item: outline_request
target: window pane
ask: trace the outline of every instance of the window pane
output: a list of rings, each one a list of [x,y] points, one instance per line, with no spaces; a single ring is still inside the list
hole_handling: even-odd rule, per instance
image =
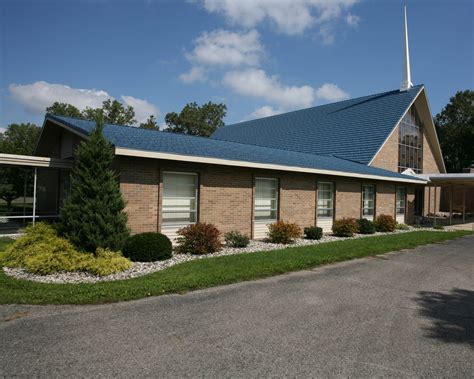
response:
[[[163,176],[163,200],[162,198],[163,223],[178,224],[186,224],[196,222],[196,218],[197,200],[196,196],[197,188],[197,175],[184,173],[164,173]]]
[[[414,105],[412,106],[399,124],[399,146],[398,171],[401,172],[409,168],[413,170],[417,173],[422,173],[423,151],[423,124]]]
[[[255,192],[254,215],[255,220],[269,220],[269,221],[277,219],[278,201],[278,179],[267,179],[257,178],[255,182]]]
[[[327,182],[318,182],[317,205],[317,216],[322,217],[332,217],[333,213],[333,183]]]

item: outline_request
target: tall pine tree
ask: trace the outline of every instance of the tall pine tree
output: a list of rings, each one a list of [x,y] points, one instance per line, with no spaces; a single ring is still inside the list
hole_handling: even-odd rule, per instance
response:
[[[106,140],[103,134],[104,123],[102,118],[98,118],[96,126],[87,140],[82,142],[75,151],[75,164],[71,174],[71,190],[60,212],[59,229],[62,235],[69,239],[78,249],[89,252],[95,252],[97,247],[107,247],[113,250],[119,250],[123,247],[129,232],[126,226],[127,216],[123,210],[125,206],[115,173],[111,169],[114,152],[112,145]]]

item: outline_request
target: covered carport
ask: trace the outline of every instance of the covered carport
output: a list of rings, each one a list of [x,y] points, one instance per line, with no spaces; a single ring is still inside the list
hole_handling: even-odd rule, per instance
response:
[[[473,197],[474,191],[474,173],[450,173],[448,174],[434,174],[416,175],[428,181],[428,186],[434,194],[434,201],[431,209],[435,210],[437,202],[443,197],[443,201],[441,201],[440,210],[447,214],[446,218],[436,212],[428,212],[433,219],[434,226],[441,223],[446,223],[450,225],[473,223],[474,205],[474,201]]]
[[[0,153],[0,234],[12,234],[16,233],[30,222],[34,223],[39,220],[48,219],[53,220],[58,217],[59,207],[69,188],[69,174],[72,167],[72,161],[67,159],[61,159]]]

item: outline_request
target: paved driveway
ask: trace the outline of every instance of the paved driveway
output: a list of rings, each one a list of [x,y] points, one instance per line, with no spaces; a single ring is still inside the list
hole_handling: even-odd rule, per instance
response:
[[[1,306],[0,314],[0,376],[24,375],[57,376],[192,376],[221,377],[292,376],[372,376],[395,377],[417,376],[472,377],[474,372],[474,235],[443,244],[325,267],[267,279],[179,295],[167,296],[117,304],[79,307],[67,306]]]

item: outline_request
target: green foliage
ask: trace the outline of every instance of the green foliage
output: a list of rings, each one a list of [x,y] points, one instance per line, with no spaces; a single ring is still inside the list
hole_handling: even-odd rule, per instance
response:
[[[95,109],[88,107],[83,111],[83,118],[91,120],[96,120],[99,118],[103,119],[105,123],[121,125],[134,125],[136,122],[134,109],[130,106],[124,107],[119,101],[115,100],[108,99],[103,102],[102,108],[95,108]]]
[[[96,127],[86,141],[81,142],[76,151],[75,164],[71,174],[71,191],[60,211],[59,229],[61,234],[71,241],[79,249],[85,251],[95,251],[98,247],[109,248],[113,250],[122,250],[129,233],[126,226],[127,216],[123,210],[125,206],[115,174],[110,168],[114,155],[113,146],[103,137],[103,122],[99,120]]]
[[[434,229],[439,230],[443,230],[445,229],[443,225],[438,225],[440,224],[433,226]]]
[[[14,239],[7,237],[0,237],[0,252],[4,251],[8,245],[12,244],[14,241]]]
[[[442,152],[443,152],[445,164],[448,172],[462,172],[462,169],[469,167],[474,160],[474,91],[470,90],[458,91],[450,100],[450,101],[435,118],[435,122]]]
[[[2,257],[2,265],[9,267],[21,267],[32,273],[44,275],[64,271],[86,271],[99,276],[107,275],[130,268],[132,263],[118,253],[98,248],[95,255],[88,253],[83,253],[76,251],[72,244],[64,238],[58,236],[55,230],[49,225],[42,223],[38,223],[34,226],[29,226],[25,229],[26,234],[19,238],[6,249]]]
[[[144,262],[150,262],[168,259],[172,257],[172,244],[168,237],[160,233],[147,232],[149,233],[145,233],[137,234],[128,238],[125,245],[123,252],[124,255],[133,261]]]
[[[140,128],[146,129],[159,130],[159,128],[158,124],[154,115],[151,115],[146,121],[146,122],[140,124],[139,127]]]
[[[0,153],[24,155],[32,155],[34,151],[40,132],[40,128],[33,124],[22,124],[10,124],[5,132],[0,134]],[[33,174],[32,168],[6,167],[0,167],[0,198],[6,202],[7,214],[12,210],[12,202],[16,199],[24,195],[26,189],[28,194],[32,192]]]
[[[249,242],[249,237],[245,234],[243,234],[238,231],[230,231],[226,233],[225,232],[224,238],[227,246],[233,247],[236,248],[242,248],[248,246]]]
[[[321,239],[323,235],[323,230],[321,229],[323,228],[311,226],[313,227],[308,227],[304,228],[304,233],[305,239],[316,240],[317,240]]]
[[[187,226],[177,231],[179,236],[177,239],[178,246],[176,248],[176,252],[183,254],[196,254],[194,255],[211,254],[221,249],[222,245],[220,241],[220,232],[214,225],[205,223],[195,223]]]
[[[272,251],[266,251],[253,254],[241,254],[196,260],[177,265],[145,276],[127,280],[105,282],[90,284],[49,284],[13,279],[0,270],[0,304],[79,304],[113,302],[129,300],[174,293],[179,293],[221,285],[263,278],[288,272],[313,268],[320,265],[381,254],[387,252],[410,248],[425,244],[445,241],[473,234],[467,231],[456,231],[445,233],[434,231],[421,231],[410,233],[378,236],[299,247],[293,247]]]
[[[14,123],[9,125],[4,133],[0,133],[1,136],[0,141],[0,153],[24,155],[32,155],[34,151],[41,129],[34,124],[24,123],[16,124]]]
[[[83,118],[83,116],[80,110],[71,104],[59,102],[54,102],[52,105],[46,108],[46,112],[53,115],[59,116],[63,116],[75,118]]]
[[[375,227],[373,222],[364,218],[357,220],[358,228],[358,233],[363,234],[374,234],[375,232]]]
[[[188,103],[178,115],[176,112],[167,113],[165,119],[167,126],[166,131],[186,134],[198,136],[208,137],[220,127],[224,126],[223,118],[226,116],[227,108],[223,103],[218,104],[210,102],[206,103],[199,107],[196,102],[192,103]]]
[[[396,221],[392,216],[388,215],[379,215],[376,219],[374,223],[377,232],[392,232],[395,230],[396,226]]]
[[[89,120],[96,120],[99,118],[103,119],[105,123],[124,125],[132,125],[136,124],[134,108],[130,106],[125,107],[118,101],[109,99],[104,101],[101,108],[93,108],[87,107],[82,112],[77,108],[71,104],[56,102],[51,106],[46,108],[46,112],[58,116],[64,116]]]
[[[401,223],[397,223],[395,228],[398,230],[409,230],[409,229],[408,225]]]
[[[291,223],[280,220],[269,225],[268,238],[269,242],[273,243],[282,244],[288,244],[292,243],[296,239],[301,237],[301,231],[298,225],[294,223]]]
[[[335,220],[333,223],[332,230],[334,235],[340,237],[351,237],[358,231],[358,227],[357,220],[353,218],[341,218],[343,219]]]

